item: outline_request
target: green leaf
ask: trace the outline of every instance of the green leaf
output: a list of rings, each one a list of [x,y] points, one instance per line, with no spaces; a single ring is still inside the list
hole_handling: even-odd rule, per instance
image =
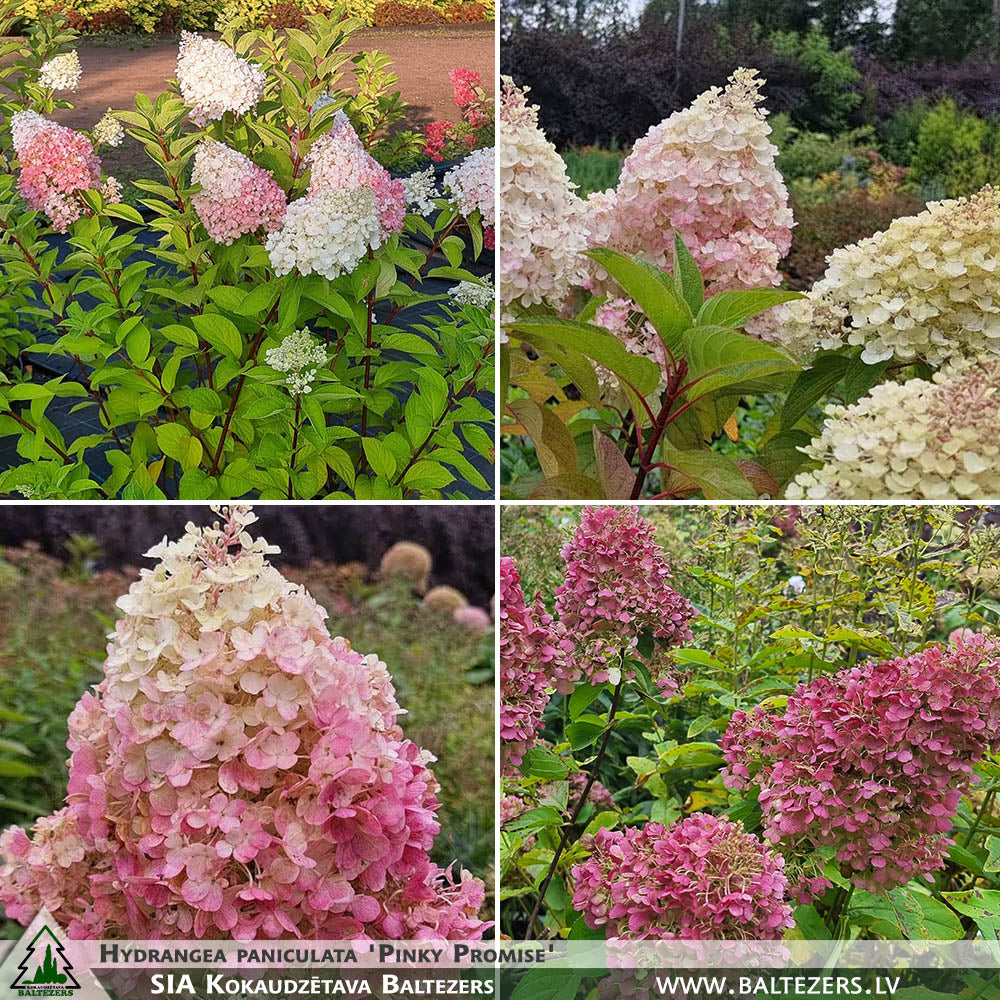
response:
[[[929,896],[900,887],[889,891],[884,895],[877,895],[861,890],[855,891],[849,912],[851,922],[889,940],[957,940],[963,936],[963,929],[957,915],[945,905]],[[945,898],[960,894],[944,893]]]
[[[693,315],[697,315],[704,302],[704,282],[698,266],[679,233],[675,232],[674,253],[674,285],[678,296],[686,302]]]
[[[404,475],[403,484],[407,488],[424,490],[431,489],[441,489],[455,481],[455,477],[449,470],[439,463],[431,460],[419,460]]]
[[[850,363],[843,355],[833,354],[819,357],[813,367],[801,373],[792,386],[785,400],[781,413],[781,430],[790,430],[816,404],[830,394],[844,375]]]
[[[260,397],[251,403],[245,409],[241,409],[240,414],[241,418],[253,421],[261,421],[267,419],[276,414],[289,410],[291,406],[289,398],[282,395]]]
[[[199,345],[199,340],[197,334],[189,327],[176,324],[170,324],[163,327],[159,328],[158,332],[172,342],[187,347],[197,348]]]
[[[579,351],[615,374],[641,396],[647,396],[656,390],[660,381],[660,370],[658,365],[646,358],[629,353],[618,338],[601,328],[573,320],[554,318],[537,318],[525,317],[509,325],[509,329],[521,339],[544,348],[544,342],[548,340],[570,349]]]
[[[575,1000],[583,976],[580,970],[535,968],[528,971],[513,990],[510,1000]]]
[[[588,721],[576,721],[566,727],[566,735],[570,742],[573,750],[579,750],[593,744],[604,731],[604,725]]]
[[[377,476],[387,480],[391,479],[396,474],[396,460],[389,448],[380,440],[372,438],[364,438],[362,443],[364,452],[369,464]]]
[[[157,443],[163,454],[178,461],[184,469],[195,468],[199,463],[202,456],[202,447],[200,441],[193,437],[188,429],[177,423],[160,424],[155,429]]]
[[[757,381],[763,391],[773,390],[773,384],[769,384],[773,376],[798,371],[800,366],[776,347],[725,326],[698,326],[690,329],[684,336],[684,350],[689,366],[688,383],[692,387],[687,391],[688,398],[699,398],[722,389],[730,390]]]
[[[537,777],[548,781],[566,779],[569,769],[567,762],[550,750],[538,746],[525,752],[520,769],[521,773],[530,777]]]
[[[545,806],[529,810],[505,826],[506,830],[527,832],[543,829],[548,826],[561,825],[562,817],[558,809],[553,806]]]
[[[125,347],[127,355],[134,365],[138,367],[144,367],[150,351],[150,331],[144,324],[140,323],[128,333],[125,339]]]
[[[984,843],[988,853],[988,856],[983,866],[985,872],[991,873],[1000,872],[1000,838],[995,835],[989,835]]]
[[[990,890],[973,889],[960,891],[942,893],[942,898],[960,914],[972,918],[987,939],[996,940],[1000,937],[1000,890]]]
[[[35,777],[40,773],[37,768],[23,762],[5,759],[0,759],[0,777],[19,778]]]
[[[596,248],[587,253],[608,272],[642,311],[657,331],[669,353],[676,356],[679,352],[682,334],[692,325],[693,315],[687,302],[678,296],[671,276],[637,256],[629,256],[607,248]]]
[[[569,713],[571,719],[576,719],[586,710],[605,688],[605,684],[593,685],[578,683],[570,696],[569,703]]]
[[[214,498],[218,485],[217,479],[206,474],[202,469],[192,468],[185,471],[179,482],[179,492],[178,499],[185,500],[204,500]]]
[[[803,293],[773,289],[758,289],[754,290],[720,292],[708,299],[702,307],[697,316],[697,325],[704,326],[742,327],[748,319],[776,305],[804,297]]]
[[[202,338],[217,351],[227,356],[237,359],[241,357],[244,345],[242,336],[233,322],[227,318],[215,313],[206,313],[192,316],[191,321]]]
[[[757,500],[757,492],[746,479],[732,460],[721,454],[710,451],[681,451],[665,445],[663,460],[697,484],[706,500]]]
[[[593,499],[605,499],[603,491],[599,483],[590,477],[577,474],[564,474],[545,479],[535,485],[531,493],[531,499],[568,499],[572,500]]]

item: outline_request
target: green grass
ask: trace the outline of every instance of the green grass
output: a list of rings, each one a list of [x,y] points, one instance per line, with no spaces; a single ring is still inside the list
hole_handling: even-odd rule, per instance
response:
[[[607,148],[593,146],[587,147],[572,147],[563,151],[561,155],[565,161],[570,179],[579,186],[578,194],[585,199],[590,193],[602,191],[617,186],[622,164],[628,152],[620,148],[616,142],[612,142],[611,146]]]
[[[287,570],[288,577],[305,584],[330,614],[328,625],[332,635],[343,635],[362,653],[377,653],[389,667],[404,714],[400,720],[406,736],[439,758],[433,769],[441,785],[439,818],[442,827],[431,857],[445,867],[455,860],[491,884],[494,832],[493,761],[494,706],[492,636],[476,636],[450,619],[422,611],[418,599],[400,586],[371,584],[329,566],[315,565],[306,570]],[[58,561],[33,552],[0,557],[0,829],[14,823],[29,827],[35,818],[61,808],[66,791],[67,718],[81,695],[100,680],[107,633],[114,627],[114,600],[128,589],[131,578],[115,572],[88,578],[72,578]],[[20,935],[21,927],[0,917],[0,938]],[[10,774],[26,764],[37,773],[20,777]]]

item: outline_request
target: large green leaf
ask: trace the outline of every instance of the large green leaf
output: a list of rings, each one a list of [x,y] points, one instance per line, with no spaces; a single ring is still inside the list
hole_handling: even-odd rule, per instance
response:
[[[757,500],[757,493],[732,460],[720,454],[710,451],[680,451],[667,445],[664,449],[664,460],[694,482],[701,490],[706,500]]]
[[[930,896],[900,887],[880,896],[862,890],[856,891],[849,910],[850,922],[884,938],[895,940],[957,940],[963,936],[963,928],[956,914],[944,904]]]
[[[522,399],[511,402],[508,408],[515,415],[534,442],[539,463],[546,477],[553,478],[563,475],[570,475],[578,473],[578,466],[575,442],[567,427],[549,407],[541,406],[531,399]]]
[[[693,314],[687,302],[678,296],[672,276],[639,257],[626,255],[607,248],[595,248],[588,253],[616,280],[628,297],[636,303],[657,331],[669,352],[674,355],[679,354],[682,334],[694,321]]]
[[[781,413],[781,429],[786,430],[793,428],[810,409],[831,392],[848,370],[851,361],[842,354],[831,354],[819,357],[811,367],[800,374],[787,395]]]
[[[675,232],[674,255],[674,283],[678,296],[686,302],[694,316],[699,312],[704,302],[704,282],[697,264],[680,235]]]
[[[688,392],[689,398],[697,398],[722,389],[732,390],[736,386],[751,386],[754,380],[764,380],[797,371],[801,367],[776,347],[726,326],[701,326],[691,328],[684,336],[684,349],[689,365],[688,383],[697,382]]]
[[[233,322],[220,314],[210,313],[191,316],[191,321],[202,338],[216,350],[223,354],[237,359],[241,356],[244,344],[242,336]]]
[[[594,499],[606,499],[599,483],[591,477],[578,474],[565,474],[543,480],[534,486],[530,494],[530,499],[566,499],[571,500]]]
[[[544,349],[544,341],[551,341],[564,347],[579,351],[609,370],[631,386],[636,393],[646,397],[658,387],[660,379],[660,368],[649,359],[630,354],[614,335],[598,327],[574,320],[526,317],[509,325],[508,329],[521,339]]]
[[[757,289],[753,290],[727,291],[718,293],[705,302],[697,317],[697,324],[703,326],[717,326],[740,327],[750,318],[776,305],[804,297],[802,293],[775,289]]]
[[[942,893],[942,898],[959,913],[972,918],[985,937],[992,940],[1000,939],[1000,890],[990,890],[973,889],[969,890]]]

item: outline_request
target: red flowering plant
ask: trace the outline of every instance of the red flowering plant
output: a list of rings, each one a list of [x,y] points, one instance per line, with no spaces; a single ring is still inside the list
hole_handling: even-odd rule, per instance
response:
[[[1000,904],[1000,811],[995,806],[1000,764],[1000,638],[993,637],[1000,617],[1000,533],[985,510],[947,508],[649,508],[603,505],[584,509],[539,507],[501,518],[501,550],[519,554],[520,574],[506,557],[501,598],[501,738],[505,753],[501,843],[502,929],[513,937],[757,940],[828,937],[964,938],[989,925],[990,908]],[[562,555],[561,580],[524,554],[532,549]]]
[[[462,121],[457,123],[441,121],[432,122],[426,126],[424,151],[433,161],[456,159],[476,149],[494,145],[494,100],[483,87],[480,73],[457,66],[449,75],[453,90],[455,104],[462,111]]]

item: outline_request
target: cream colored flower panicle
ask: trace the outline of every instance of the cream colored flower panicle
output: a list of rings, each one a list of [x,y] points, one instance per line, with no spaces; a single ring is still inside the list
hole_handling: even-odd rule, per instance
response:
[[[125,134],[122,124],[110,108],[95,125],[92,131],[92,135],[95,145],[107,145],[113,147],[119,147],[124,138]]]
[[[803,450],[811,459],[824,463],[819,469],[799,474],[787,490],[788,499],[843,500],[988,500],[1000,495],[1000,360],[992,360],[977,366],[935,375],[933,381],[914,379],[901,384],[892,381],[878,386],[855,405],[830,407],[822,434]]]
[[[224,43],[188,32],[182,32],[177,63],[177,77],[182,98],[192,109],[189,117],[200,126],[222,118],[226,111],[239,115],[249,112],[263,96],[266,74],[262,68],[240,57]]]
[[[510,317],[518,308],[545,303],[558,308],[583,276],[582,252],[586,249],[585,208],[566,172],[565,163],[538,126],[537,107],[526,104],[526,91],[517,87],[509,77],[504,77],[500,110],[500,187],[501,305],[504,313]]]
[[[82,67],[76,50],[53,57],[40,67],[39,76],[39,83],[42,87],[53,90],[65,90],[76,91],[82,76]]]
[[[863,344],[862,359],[871,364],[892,358],[941,365],[1000,353],[1000,191],[987,186],[972,198],[934,202],[916,216],[895,219],[884,232],[832,253],[825,276],[814,286],[807,299],[789,303],[767,314],[767,326],[760,335],[779,342],[803,357],[818,349]]]
[[[626,253],[640,254],[658,266],[670,266],[675,234],[680,235],[700,267],[710,292],[779,284],[778,262],[790,246],[793,221],[785,185],[775,164],[776,148],[772,143],[760,92],[763,82],[755,70],[740,68],[733,73],[724,89],[712,88],[697,97],[691,106],[671,115],[638,140],[624,163],[617,189],[595,194],[588,201],[590,246],[609,246]],[[598,286],[607,278],[604,270],[591,266]]]

